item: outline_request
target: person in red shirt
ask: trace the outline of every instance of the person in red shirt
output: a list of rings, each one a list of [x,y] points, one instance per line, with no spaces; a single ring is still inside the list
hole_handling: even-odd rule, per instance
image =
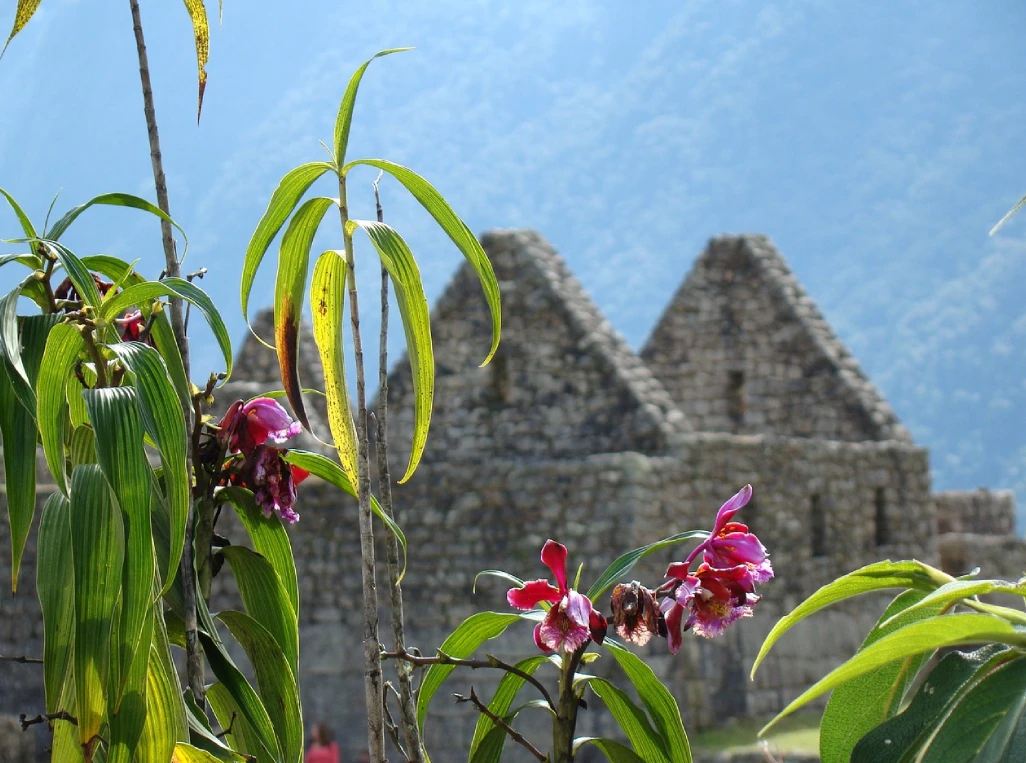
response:
[[[341,763],[339,748],[333,740],[332,730],[325,723],[317,723],[312,732],[312,743],[305,756],[305,763]]]

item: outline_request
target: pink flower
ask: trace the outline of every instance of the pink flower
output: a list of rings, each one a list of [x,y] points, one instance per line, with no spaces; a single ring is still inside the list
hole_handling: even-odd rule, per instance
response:
[[[220,432],[219,438],[227,444],[228,451],[232,453],[241,452],[248,455],[270,439],[279,444],[302,432],[302,426],[299,422],[293,421],[283,407],[271,398],[256,398],[245,403],[237,401],[231,406],[218,425]]]
[[[551,571],[556,580],[558,587],[543,579],[525,582],[522,587],[509,589],[507,599],[510,605],[522,610],[530,610],[542,602],[547,602],[552,604],[542,622],[537,625],[534,631],[535,644],[544,652],[557,651],[561,648],[570,653],[580,650],[591,638],[600,644],[604,638],[608,625],[605,617],[594,609],[588,597],[568,587],[566,572],[567,548],[552,540],[546,540],[541,553],[541,560]]]
[[[746,565],[753,583],[764,583],[773,577],[773,570],[765,548],[756,536],[748,531],[747,525],[731,521],[733,516],[750,501],[752,489],[749,484],[722,505],[717,515],[712,534],[703,544],[704,561],[712,567],[723,568]]]
[[[293,510],[297,495],[296,486],[310,474],[297,467],[286,464],[280,449],[260,444],[244,460],[242,470],[231,477],[232,483],[249,489],[253,492],[256,503],[260,506],[266,516],[276,513],[283,521],[291,524],[299,521],[299,515]]]
[[[143,316],[140,310],[135,310],[124,315],[123,317],[115,319],[115,323],[120,327],[120,336],[123,341],[141,341],[142,332],[146,325],[146,320]],[[153,347],[153,342],[151,336],[146,336],[145,342]]]

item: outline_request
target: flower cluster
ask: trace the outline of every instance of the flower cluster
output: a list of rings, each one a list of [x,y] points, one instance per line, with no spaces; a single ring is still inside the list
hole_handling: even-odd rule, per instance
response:
[[[522,610],[529,610],[543,602],[551,604],[542,622],[535,627],[534,638],[536,645],[544,652],[564,651],[572,653],[583,647],[593,638],[599,644],[604,639],[608,625],[605,617],[594,608],[589,598],[568,586],[566,572],[567,548],[552,540],[546,540],[541,553],[541,560],[551,571],[558,585],[554,586],[547,580],[541,579],[525,582],[521,587],[509,589],[507,599],[510,605]]]
[[[676,654],[682,643],[683,633],[688,630],[707,638],[719,636],[736,620],[752,616],[754,606],[760,599],[754,587],[771,579],[774,573],[765,548],[745,524],[733,521],[734,516],[751,500],[752,488],[748,484],[720,507],[710,536],[697,546],[684,561],[669,564],[665,582],[653,591],[636,581],[617,585],[611,595],[612,622],[618,635],[627,642],[643,646],[654,636],[666,637],[671,654]],[[566,650],[573,653],[593,640],[601,644],[607,629],[607,621],[587,597],[568,587],[566,580],[567,548],[549,539],[543,548],[541,558],[556,578],[557,587],[545,580],[533,580],[508,591],[507,600],[515,608],[527,610],[545,601],[552,605],[535,631],[535,643],[544,651]]]
[[[269,398],[257,398],[247,402],[239,401],[234,402],[217,426],[217,439],[224,452],[241,459],[241,466],[229,472],[230,483],[251,489],[257,503],[268,517],[275,512],[284,522],[295,523],[300,517],[293,508],[297,495],[296,486],[309,475],[306,471],[287,463],[282,449],[267,445],[268,441],[281,444],[301,431],[301,424],[293,421],[281,405]]]

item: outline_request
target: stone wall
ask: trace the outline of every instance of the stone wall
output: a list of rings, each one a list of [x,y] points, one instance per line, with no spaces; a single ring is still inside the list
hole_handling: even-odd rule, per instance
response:
[[[698,431],[779,434],[850,441],[895,439],[911,444],[909,435],[843,344],[839,341],[770,241],[762,236],[723,236],[712,240],[665,311],[640,355]]]
[[[983,488],[970,491],[947,491],[934,494],[939,533],[974,533],[988,535],[1015,535],[1015,499],[1012,491],[995,491]]]
[[[951,533],[938,536],[937,544],[942,569],[952,575],[964,575],[978,567],[980,578],[997,578],[1015,582],[1026,576],[1026,541],[1013,535],[979,535],[967,533]]]

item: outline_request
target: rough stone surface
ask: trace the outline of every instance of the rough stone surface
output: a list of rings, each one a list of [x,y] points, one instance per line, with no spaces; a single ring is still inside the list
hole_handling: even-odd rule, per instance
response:
[[[746,482],[755,485],[755,498],[742,515],[770,549],[778,576],[764,587],[756,614],[713,642],[688,635],[681,653],[671,658],[661,641],[641,650],[677,698],[689,728],[714,724],[730,717],[770,715],[855,651],[887,602],[885,596],[832,607],[794,629],[772,651],[752,682],[748,677],[759,645],[777,619],[831,578],[878,559],[920,558],[959,573],[978,565],[986,576],[1018,578],[1026,567],[1026,545],[1010,533],[1013,508],[1005,494],[930,495],[928,452],[916,445],[828,327],[766,238],[716,238],[698,262],[638,358],[592,305],[559,256],[536,233],[502,231],[483,237],[503,290],[503,344],[491,367],[477,368],[489,345],[489,317],[474,274],[463,267],[434,310],[432,323],[438,374],[433,422],[424,462],[412,480],[394,487],[396,510],[411,548],[405,595],[410,644],[430,653],[465,617],[483,609],[507,611],[505,582],[488,576],[473,584],[480,570],[499,568],[528,579],[545,576],[538,550],[549,536],[569,546],[571,569],[582,563],[585,583],[627,549],[688,529],[708,528],[720,503]],[[290,530],[299,575],[302,698],[308,726],[321,719],[335,727],[346,759],[354,759],[363,742],[362,627],[356,502],[312,477],[300,487],[300,522]],[[17,596],[10,596],[8,528],[0,524],[0,654],[42,654],[42,627],[35,595],[35,535],[28,542]],[[490,694],[498,677],[479,673],[455,673],[433,702],[425,734],[435,760],[461,760],[477,719],[468,707],[451,704],[450,692]],[[274,353],[248,338],[240,354],[235,377],[218,394],[219,407],[281,386]],[[0,713],[38,712],[43,702],[40,667],[3,662],[0,666]],[[390,376],[392,472],[405,463],[412,424],[412,390],[404,358]],[[486,649],[513,660],[535,653],[526,624]],[[655,582],[687,548],[653,554],[631,576]],[[304,387],[323,384],[315,350],[305,328],[299,347]],[[613,723],[593,699],[594,711],[582,713],[581,735],[616,735]],[[242,606],[227,567],[214,581],[214,607]],[[217,528],[235,543],[247,542],[240,524],[227,508]],[[547,734],[549,722],[542,714],[526,712],[517,722],[528,734]],[[310,419],[316,433],[325,434],[323,403],[311,395]],[[273,336],[269,312],[254,320],[260,337]],[[615,675],[611,659],[601,659],[588,668],[601,675]],[[390,643],[387,608],[380,633]],[[509,760],[521,760],[520,750],[509,747]],[[317,449],[315,438],[299,444]]]

